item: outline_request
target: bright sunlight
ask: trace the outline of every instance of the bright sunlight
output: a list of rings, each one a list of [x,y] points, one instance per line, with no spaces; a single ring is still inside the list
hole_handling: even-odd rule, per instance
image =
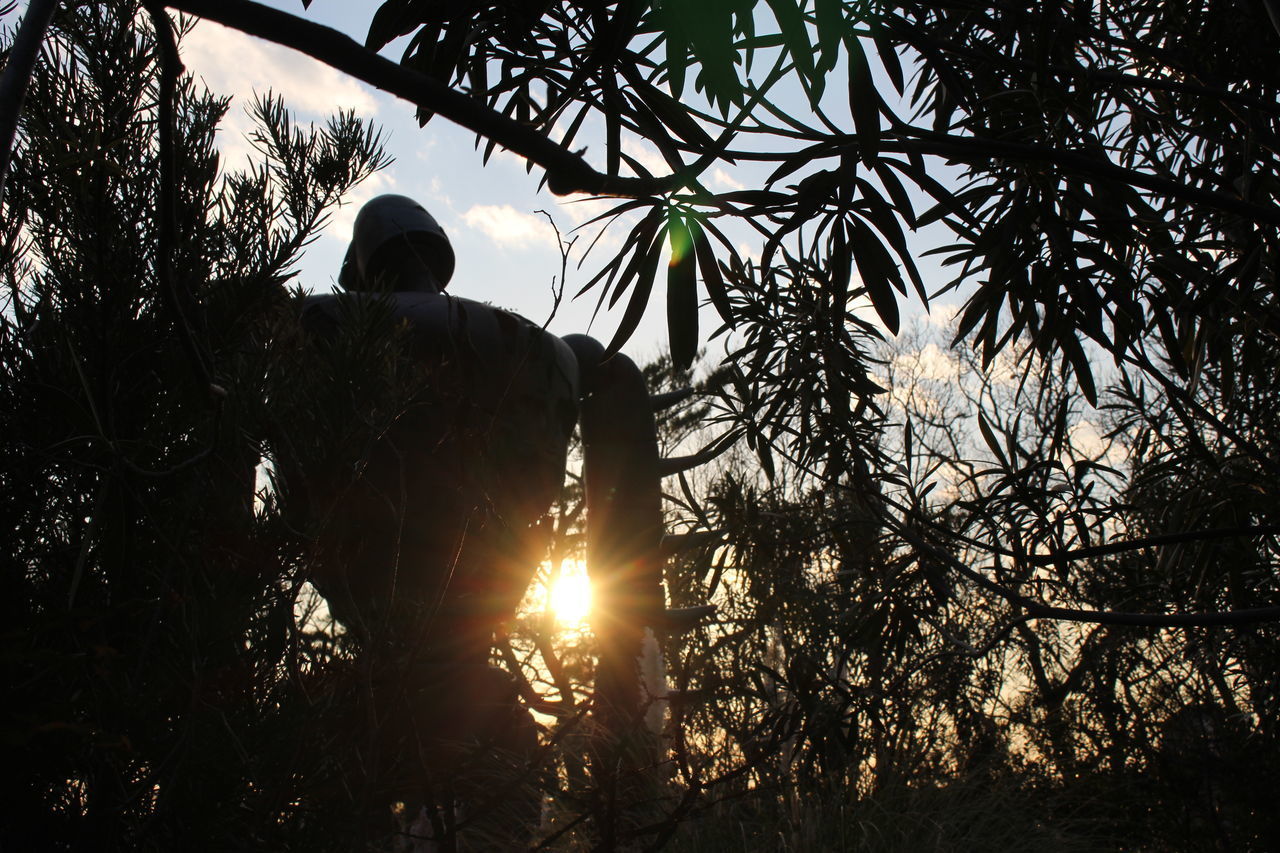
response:
[[[589,616],[592,597],[591,585],[584,564],[567,562],[562,567],[558,578],[553,582],[550,592],[550,608],[559,623],[567,627],[578,626],[585,622]]]

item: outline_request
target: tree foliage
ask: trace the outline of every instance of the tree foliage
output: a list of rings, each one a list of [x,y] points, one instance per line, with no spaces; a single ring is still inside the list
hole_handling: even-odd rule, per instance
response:
[[[134,4],[84,5],[56,14],[33,78],[4,200],[3,267],[6,295],[0,326],[1,512],[8,532],[4,557],[4,740],[7,765],[0,844],[29,849],[166,849],[187,845],[233,848],[249,842],[282,850],[315,828],[304,793],[324,783],[329,756],[303,747],[321,732],[298,711],[299,634],[294,619],[303,546],[275,507],[255,502],[254,470],[275,425],[270,404],[288,391],[267,353],[292,314],[284,288],[300,252],[342,193],[385,162],[376,137],[353,115],[339,115],[323,128],[298,128],[270,95],[254,104],[260,164],[241,172],[221,172],[213,134],[228,104],[184,77],[176,86],[171,151],[159,143],[161,72],[157,35]],[[160,222],[164,192],[173,192],[171,227]],[[172,185],[160,179],[164,155],[173,156]]]
[[[676,604],[717,603],[719,620],[670,645],[673,779],[643,837],[664,844],[682,819],[705,818],[701,835],[722,846],[717,827],[830,848],[889,836],[875,821],[935,825],[982,848],[1269,849],[1278,835],[1264,792],[1275,787],[1277,592],[1276,304],[1280,23],[1272,3],[886,3],[821,0],[383,2],[362,45],[303,19],[244,0],[176,0],[166,4],[298,48],[414,104],[423,123],[446,118],[527,159],[555,193],[583,192],[617,201],[601,221],[625,234],[618,252],[599,259],[583,289],[622,315],[613,350],[640,324],[668,251],[666,314],[675,373],[695,360],[700,302],[716,309],[729,353],[691,417],[725,422],[750,450],[706,477],[671,482],[673,525],[724,535],[672,564],[667,583]],[[187,833],[258,843],[328,840],[360,745],[335,737],[327,754],[288,749],[341,728],[354,671],[335,632],[297,633],[299,534],[272,502],[254,509],[245,475],[260,455],[335,452],[352,460],[413,386],[376,316],[350,342],[373,398],[337,383],[312,407],[297,376],[313,360],[287,328],[278,288],[330,201],[380,162],[375,141],[350,116],[308,136],[270,99],[258,105],[265,167],[219,180],[211,135],[225,104],[180,80],[170,119],[154,33],[98,3],[58,17],[23,117],[6,199],[4,270],[11,295],[3,326],[3,513],[14,533],[5,568],[7,735],[21,764],[42,768],[5,792],[45,837],[167,845]],[[569,716],[584,697],[588,649],[548,646],[545,626],[526,624],[507,646],[535,704]],[[946,294],[965,299],[947,341],[886,349],[913,300],[926,305]],[[925,280],[912,232],[941,228],[950,281]],[[576,809],[570,726],[556,725],[556,764]],[[713,169],[738,164],[765,176],[748,188],[715,190]],[[569,554],[577,518],[570,490],[560,531]],[[652,145],[667,171],[651,174],[635,145]],[[374,53],[407,35],[401,63]],[[564,817],[550,837],[572,841],[575,817]],[[759,258],[740,252],[741,233],[753,233]],[[1000,827],[978,819],[994,807],[1010,816]]]
[[[812,322],[832,335],[815,390],[834,411],[852,393],[857,413],[875,414],[874,386],[857,381],[866,348],[846,308],[864,298],[891,332],[909,291],[924,302],[953,287],[968,298],[956,335],[978,345],[988,361],[1012,346],[1072,371],[1088,399],[1097,399],[1090,347],[1179,387],[1208,362],[1228,364],[1234,344],[1273,335],[1274,228],[1280,218],[1275,196],[1276,72],[1265,60],[1278,35],[1265,3],[1234,9],[1190,3],[925,4],[721,0],[693,5],[672,2],[439,4],[394,0],[379,7],[365,42],[370,49],[410,37],[398,69],[319,27],[287,33],[288,15],[237,2],[172,4],[313,53],[417,103],[422,121],[440,115],[477,130],[488,153],[501,144],[544,168],[552,189],[627,197],[612,212],[638,214],[621,248],[589,283],[603,302],[627,304],[615,347],[634,329],[649,300],[662,245],[676,249],[667,315],[675,353],[686,362],[698,333],[691,291],[695,274],[726,325],[755,332],[784,329],[795,306],[774,296],[795,286],[820,290],[830,309]],[[807,401],[784,385],[740,398],[739,413],[802,457],[851,438],[823,428],[796,434],[783,425]],[[954,241],[939,250],[958,274],[950,284],[925,287],[905,235],[929,223],[944,223]],[[762,184],[717,192],[705,180],[713,168],[736,162],[769,171]],[[754,228],[764,249],[757,265],[740,258],[732,227]],[[670,172],[654,176],[631,152],[639,139],[658,150]],[[966,176],[959,184],[935,177],[944,160]],[[748,301],[749,321],[733,308],[734,296]]]

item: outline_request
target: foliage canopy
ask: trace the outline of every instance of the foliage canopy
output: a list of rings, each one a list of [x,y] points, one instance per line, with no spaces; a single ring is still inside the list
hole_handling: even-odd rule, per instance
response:
[[[177,0],[164,4],[294,46],[416,104],[421,121],[452,119],[543,169],[549,188],[617,199],[606,221],[631,224],[622,247],[587,284],[603,305],[625,305],[616,348],[646,311],[665,247],[673,376],[694,361],[702,296],[734,332],[728,365],[706,383],[717,407],[687,410],[684,422],[721,414],[754,452],[681,487],[672,521],[726,538],[675,564],[667,578],[675,604],[718,603],[723,619],[668,650],[684,701],[671,704],[680,795],[651,833],[662,844],[680,819],[701,810],[745,826],[768,811],[799,834],[804,808],[830,807],[843,834],[848,804],[952,803],[946,825],[970,832],[980,789],[1026,807],[1028,832],[1082,813],[1104,843],[1265,849],[1277,836],[1265,792],[1277,766],[1277,424],[1278,77],[1275,5],[1176,2],[888,4],[839,0],[382,3],[364,45],[249,0]],[[341,639],[297,631],[303,536],[242,474],[261,453],[313,452],[338,429],[357,448],[378,426],[352,413],[393,417],[405,384],[386,328],[348,342],[364,354],[360,382],[331,385],[322,406],[300,396],[303,346],[289,331],[281,284],[330,203],[382,162],[375,136],[349,115],[316,132],[294,127],[274,99],[257,104],[264,167],[219,179],[211,135],[226,104],[166,72],[163,46],[130,7],[85,3],[56,16],[22,119],[4,201],[0,512],[13,534],[4,569],[6,740],[37,776],[13,780],[5,800],[46,838],[166,845],[199,832],[208,844],[335,844],[336,766],[359,750],[341,737],[313,755],[295,746],[342,726]],[[953,335],[968,348],[885,348],[911,297],[926,303],[952,291],[967,297]],[[943,227],[951,282],[926,281],[915,263],[911,231]],[[555,686],[569,705],[585,678],[586,653],[560,650]],[[734,162],[762,169],[758,187],[715,191],[706,176]],[[740,254],[733,228],[753,228],[763,249],[757,262]],[[645,139],[669,169],[652,175],[629,146]],[[402,35],[410,38],[398,65],[373,53]],[[733,810],[754,793],[759,814]],[[378,400],[353,398],[366,379]]]

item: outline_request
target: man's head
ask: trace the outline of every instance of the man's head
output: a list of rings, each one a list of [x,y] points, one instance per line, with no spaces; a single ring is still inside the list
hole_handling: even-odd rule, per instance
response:
[[[387,194],[376,197],[365,204],[356,216],[352,238],[339,277],[339,284],[348,290],[369,290],[383,287],[398,291],[440,292],[445,289],[454,271],[455,256],[443,229],[419,203],[402,195]]]

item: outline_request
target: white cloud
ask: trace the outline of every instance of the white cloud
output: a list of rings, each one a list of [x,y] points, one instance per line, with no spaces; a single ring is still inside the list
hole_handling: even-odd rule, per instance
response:
[[[1086,455],[1093,456],[1103,453],[1106,449],[1100,433],[1095,425],[1088,420],[1075,423],[1070,429],[1068,435],[1071,443]]]
[[[733,177],[721,167],[716,167],[712,173],[710,180],[713,186],[722,190],[740,190],[744,189],[745,185]]]
[[[907,357],[914,359],[918,378],[939,381],[953,381],[959,379],[961,372],[961,364],[953,357],[936,344],[931,342],[922,350]]]
[[[265,93],[269,89],[284,97],[287,107],[322,118],[340,109],[351,109],[364,118],[377,112],[377,101],[372,90],[344,74],[302,54],[209,21],[201,21],[182,42],[183,63],[215,93],[245,96],[254,91]]]
[[[1068,440],[1079,452],[1088,457],[1100,460],[1104,464],[1114,467],[1122,467],[1124,460],[1124,452],[1121,446],[1105,437],[1097,425],[1089,420],[1083,420],[1072,425],[1068,431]]]
[[[231,168],[240,168],[255,152],[245,136],[255,127],[245,108],[251,103],[254,93],[265,94],[269,91],[283,98],[286,107],[308,121],[325,119],[339,110],[354,110],[359,117],[368,118],[378,111],[378,102],[372,90],[344,74],[302,54],[209,21],[200,21],[182,41],[182,58],[187,69],[213,93],[235,98],[219,130],[218,143],[225,163]]]
[[[461,217],[467,226],[482,232],[497,244],[512,248],[523,248],[541,242],[553,244],[555,239],[553,229],[543,217],[519,211],[509,205],[472,205]]]
[[[651,144],[628,137],[622,141],[622,151],[627,154],[655,176],[663,176],[670,173],[671,169],[656,148]]]
[[[489,165],[495,165],[499,163],[505,163],[508,167],[524,171],[527,169],[528,162],[526,158],[501,146],[496,146],[488,162]],[[539,170],[535,166],[535,172]],[[486,143],[482,143],[482,148]]]
[[[945,330],[952,330],[961,306],[953,304],[936,304],[929,307],[928,313],[924,315],[924,322],[929,326]]]

